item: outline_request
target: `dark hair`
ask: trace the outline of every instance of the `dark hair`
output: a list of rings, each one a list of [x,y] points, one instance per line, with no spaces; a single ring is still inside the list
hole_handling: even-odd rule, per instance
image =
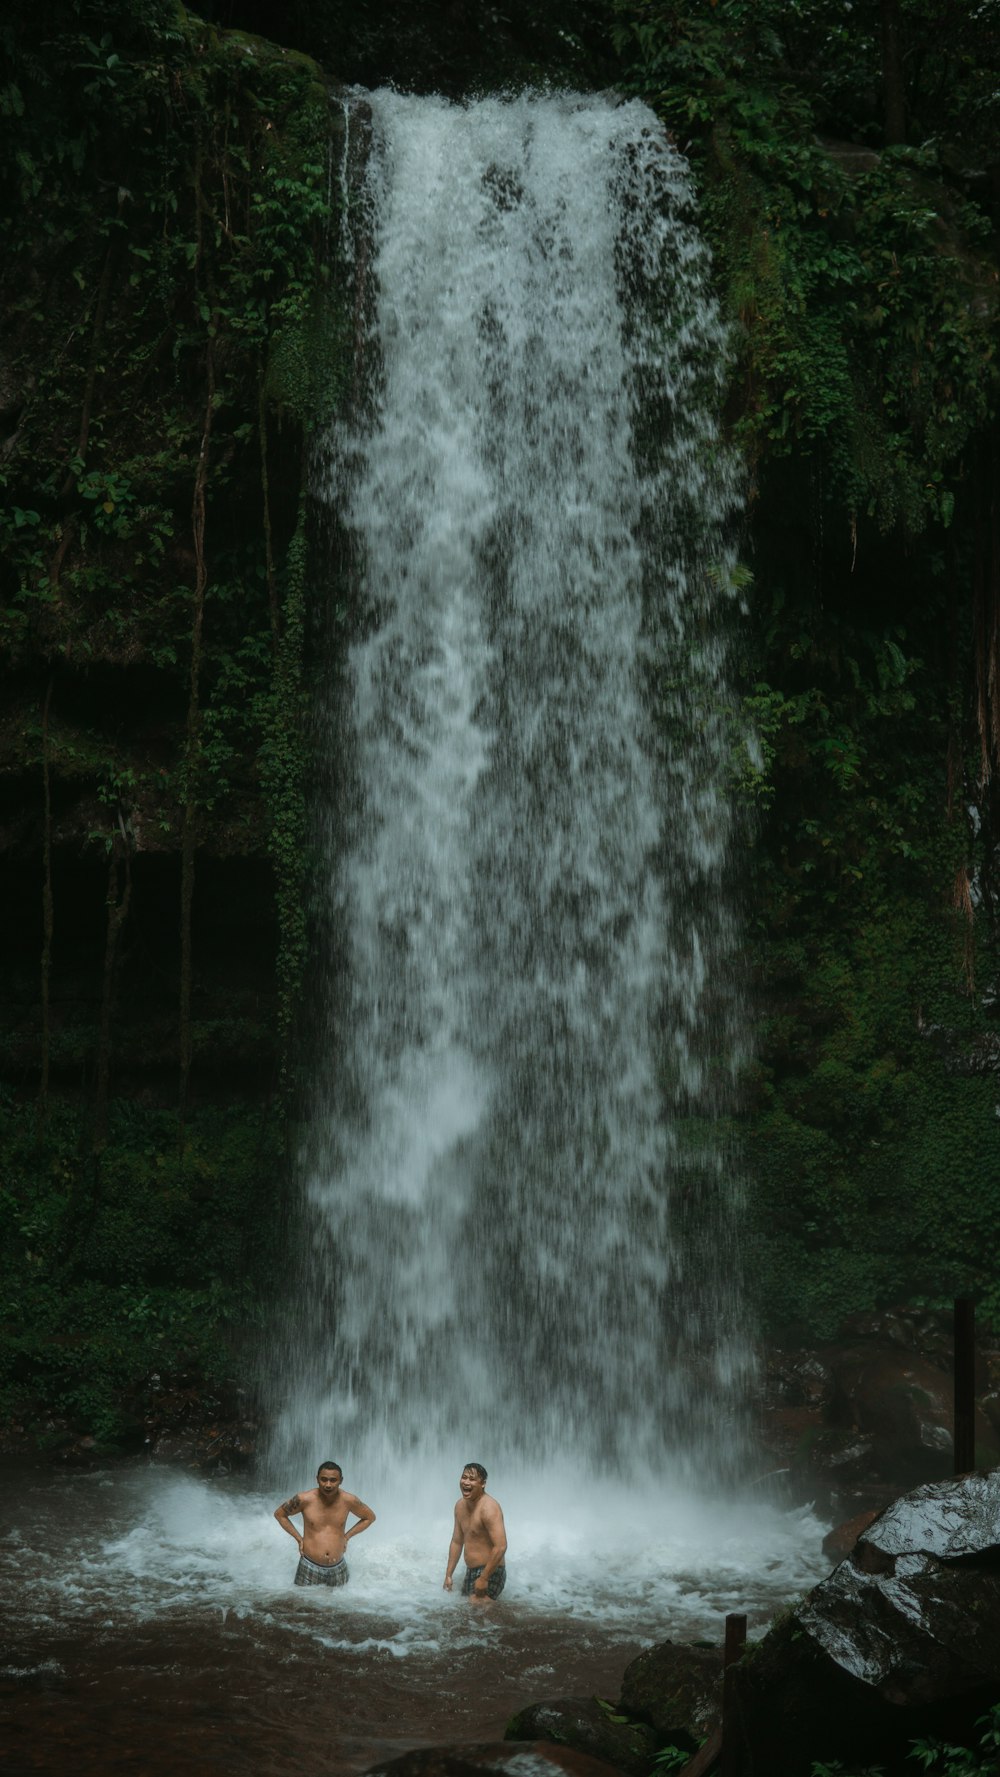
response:
[[[321,1462],[317,1470],[317,1479],[324,1470],[335,1469],[338,1473],[342,1481],[343,1478],[343,1471],[341,1465],[335,1461],[331,1460]]]
[[[485,1483],[488,1477],[485,1467],[479,1462],[472,1461],[464,1464],[462,1473],[473,1472],[477,1475],[481,1482]]]

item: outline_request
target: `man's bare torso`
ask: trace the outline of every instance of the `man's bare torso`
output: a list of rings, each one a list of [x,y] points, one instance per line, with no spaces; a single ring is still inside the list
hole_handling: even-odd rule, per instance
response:
[[[345,1553],[345,1529],[348,1516],[359,1511],[359,1502],[355,1496],[341,1489],[330,1503],[323,1502],[317,1487],[295,1494],[285,1505],[284,1510],[290,1515],[301,1513],[303,1521],[303,1553],[310,1560],[320,1565],[330,1565],[340,1560]]]
[[[498,1503],[485,1493],[481,1498],[471,1503],[461,1499],[457,1502],[455,1515],[457,1527],[463,1532],[465,1561],[468,1567],[482,1566],[487,1562],[494,1546],[494,1538],[491,1532],[502,1522]]]

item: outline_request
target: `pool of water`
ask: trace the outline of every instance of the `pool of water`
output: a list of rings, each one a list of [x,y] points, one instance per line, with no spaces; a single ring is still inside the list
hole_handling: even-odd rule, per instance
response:
[[[456,1488],[363,1487],[379,1522],[349,1546],[351,1584],[340,1590],[293,1590],[296,1548],[270,1515],[282,1494],[262,1494],[257,1483],[231,1479],[210,1481],[143,1466],[83,1474],[17,1470],[0,1477],[4,1526],[0,1539],[0,1763],[6,1773],[231,1773],[235,1777],[287,1777],[296,1772],[359,1773],[394,1751],[439,1741],[499,1738],[513,1711],[541,1698],[594,1693],[617,1697],[624,1667],[641,1648],[659,1640],[721,1639],[726,1612],[747,1611],[751,1632],[828,1570],[819,1548],[824,1528],[808,1509],[786,1510],[753,1496],[724,1504],[553,1476],[529,1477],[501,1491],[509,1535],[508,1588],[498,1603],[479,1607],[441,1589]]]

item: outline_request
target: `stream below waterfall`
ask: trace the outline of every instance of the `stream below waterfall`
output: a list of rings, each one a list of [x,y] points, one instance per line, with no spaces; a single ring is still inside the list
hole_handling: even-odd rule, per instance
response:
[[[346,1777],[397,1751],[434,1742],[498,1739],[514,1710],[548,1697],[596,1693],[617,1698],[624,1667],[643,1646],[664,1639],[721,1638],[725,1613],[746,1609],[752,1632],[824,1572],[820,1524],[809,1510],[784,1511],[764,1501],[723,1506],[551,1477],[500,1490],[510,1541],[508,1588],[499,1603],[481,1609],[441,1590],[451,1519],[450,1494],[432,1500],[419,1482],[394,1504],[363,1484],[380,1515],[373,1529],[350,1545],[351,1584],[339,1591],[293,1591],[295,1547],[272,1519],[275,1500],[237,1479],[201,1480],[142,1465],[90,1474],[9,1471],[0,1479],[5,1525],[0,1542],[0,1766],[7,1777],[31,1773],[230,1774],[234,1777],[286,1777],[315,1770]]]

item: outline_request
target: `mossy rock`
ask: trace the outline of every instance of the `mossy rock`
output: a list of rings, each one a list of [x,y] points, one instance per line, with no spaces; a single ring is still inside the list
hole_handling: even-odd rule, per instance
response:
[[[656,1733],[645,1723],[631,1721],[613,1705],[592,1695],[544,1702],[528,1706],[511,1718],[504,1733],[507,1740],[550,1741],[603,1760],[628,1777],[650,1777],[660,1742]]]
[[[690,1743],[692,1751],[721,1723],[723,1658],[722,1648],[709,1648],[666,1642],[644,1650],[625,1670],[621,1698],[621,1712],[649,1723],[659,1736],[678,1744]]]

